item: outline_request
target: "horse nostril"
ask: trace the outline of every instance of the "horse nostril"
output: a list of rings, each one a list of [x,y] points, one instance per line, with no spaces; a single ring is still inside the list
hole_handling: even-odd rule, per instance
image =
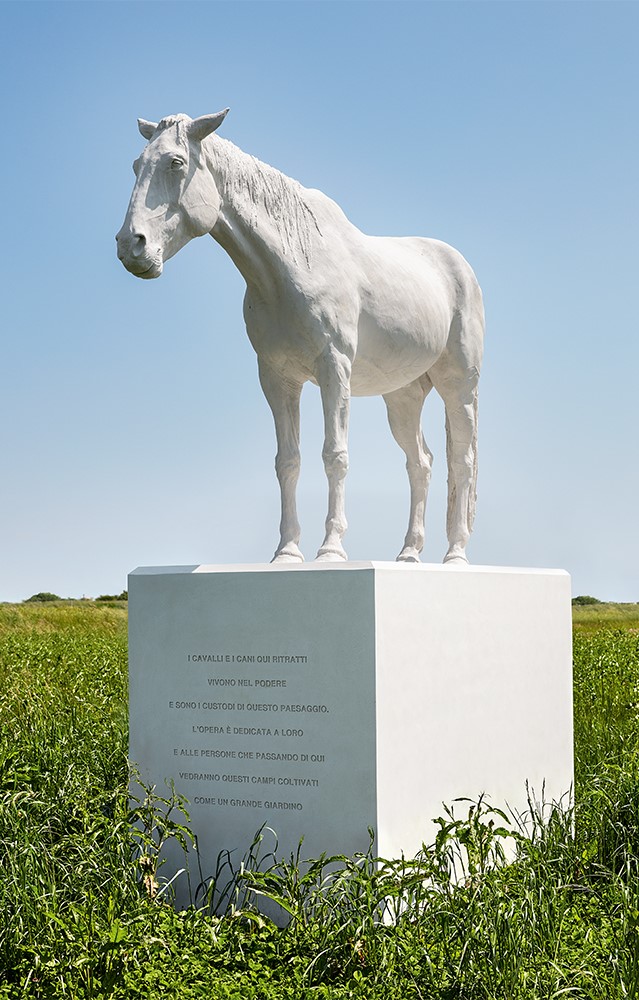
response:
[[[131,247],[133,254],[140,255],[144,251],[146,243],[146,239],[144,235],[139,233],[134,233],[131,238]]]

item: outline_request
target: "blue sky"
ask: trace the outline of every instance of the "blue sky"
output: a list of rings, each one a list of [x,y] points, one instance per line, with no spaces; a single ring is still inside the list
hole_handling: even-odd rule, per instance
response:
[[[122,223],[133,181],[131,163],[143,146],[135,122],[181,111],[194,116],[232,107],[220,134],[287,173],[333,197],[360,228],[370,233],[437,236],[461,250],[477,272],[486,300],[487,342],[480,391],[478,514],[468,554],[475,564],[564,567],[573,577],[573,592],[639,602],[638,461],[637,176],[638,4],[610,2],[187,2],[170,2],[0,2],[0,84],[4,98],[2,298],[2,363],[0,378],[0,600],[20,600],[41,589],[70,597],[120,591],[135,565],[269,561],[277,541],[278,495],[273,470],[274,434],[241,318],[242,280],[222,250],[208,237],[194,242],[168,263],[159,281],[142,282],[127,274],[115,257],[114,235]],[[401,547],[409,508],[402,454],[389,436],[382,399],[354,400],[351,422],[347,549],[352,559],[392,559]],[[303,396],[301,514],[303,549],[309,559],[321,542],[326,492],[321,459],[321,423],[318,390],[308,385]],[[424,560],[439,562],[445,553],[445,458],[442,405],[432,393],[425,406],[424,430],[435,459]]]

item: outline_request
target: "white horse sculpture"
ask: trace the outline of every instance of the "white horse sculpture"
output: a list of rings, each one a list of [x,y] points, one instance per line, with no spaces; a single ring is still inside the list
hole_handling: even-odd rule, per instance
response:
[[[295,489],[299,473],[299,408],[302,385],[309,380],[320,387],[325,426],[323,457],[329,489],[325,537],[317,555],[318,560],[346,560],[342,539],[345,532],[344,482],[348,466],[347,438],[350,395],[383,395],[393,436],[406,454],[410,490],[409,526],[398,560],[416,562],[423,547],[425,507],[432,457],[421,432],[421,412],[426,395],[434,385],[445,403],[448,471],[447,550],[444,562],[467,562],[465,551],[474,519],[477,461],[477,395],[483,343],[484,320],[481,290],[467,261],[452,247],[433,239],[374,237],[362,234],[335,203],[318,190],[310,190],[214,135],[229,109],[193,120],[185,115],[169,116],[156,123],[138,120],[139,130],[149,143],[134,164],[136,180],[124,223],[117,236],[118,256],[129,271],[140,278],[158,278],[165,262],[194,237],[210,234],[228,253],[246,280],[244,315],[248,335],[258,357],[260,383],[273,413],[277,439],[276,471],[281,491],[280,540],[273,561],[302,561]]]

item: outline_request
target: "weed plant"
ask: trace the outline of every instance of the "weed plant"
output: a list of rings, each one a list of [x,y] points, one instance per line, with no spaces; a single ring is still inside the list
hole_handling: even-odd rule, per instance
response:
[[[0,997],[39,1000],[106,998],[139,1000],[298,1000],[302,998],[433,1000],[548,1000],[566,996],[589,1000],[639,997],[639,634],[629,629],[576,629],[574,640],[576,804],[542,809],[531,800],[527,818],[508,816],[484,801],[457,800],[441,813],[436,840],[413,858],[378,859],[371,850],[356,858],[324,857],[306,863],[303,847],[291,861],[260,868],[248,861],[230,888],[226,911],[214,913],[210,897],[198,908],[175,912],[159,859],[162,844],[173,837],[186,844],[190,832],[180,821],[184,805],[171,790],[149,791],[132,809],[128,797],[126,686],[126,608],[84,602],[80,604],[0,606]],[[265,899],[285,917],[280,928],[258,911]],[[254,854],[269,842],[264,830],[254,845]],[[229,873],[221,858],[218,889]]]

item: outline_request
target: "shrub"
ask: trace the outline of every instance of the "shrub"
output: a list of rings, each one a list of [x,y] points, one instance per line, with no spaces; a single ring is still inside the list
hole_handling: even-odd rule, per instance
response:
[[[572,599],[572,604],[581,606],[582,605],[595,605],[603,603],[598,599],[592,596],[586,595],[581,595]]]
[[[39,592],[26,599],[24,603],[33,602],[41,602],[54,601],[63,600],[59,596],[50,592]]]

